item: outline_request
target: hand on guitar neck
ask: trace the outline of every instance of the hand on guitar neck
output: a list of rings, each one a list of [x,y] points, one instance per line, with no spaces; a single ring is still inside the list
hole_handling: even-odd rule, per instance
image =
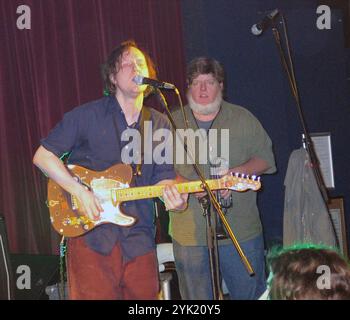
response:
[[[168,184],[168,181],[163,181],[159,184],[165,184],[165,188],[163,189],[163,193],[162,198],[163,198],[166,210],[181,211],[185,210],[187,207],[188,193],[184,193],[180,194],[175,185],[171,185],[174,183]]]

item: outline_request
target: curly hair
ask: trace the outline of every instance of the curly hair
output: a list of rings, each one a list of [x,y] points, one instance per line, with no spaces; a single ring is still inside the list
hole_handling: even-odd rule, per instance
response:
[[[148,54],[138,46],[134,40],[128,40],[121,43],[118,47],[114,48],[101,68],[103,81],[104,81],[104,92],[107,94],[115,94],[116,90],[115,85],[110,81],[110,75],[117,73],[119,70],[119,64],[121,61],[123,54],[128,51],[132,47],[133,47],[141,51],[145,57],[150,78],[156,79],[157,75],[155,65],[154,63]],[[144,93],[145,97],[151,93],[153,89],[149,85]]]
[[[350,266],[346,259],[333,249],[327,247],[312,245],[299,245],[287,248],[280,251],[270,253],[268,257],[268,263],[273,276],[270,284],[270,298],[273,300],[346,300],[350,299]],[[329,287],[323,286],[320,287],[318,282],[322,273],[319,268],[320,266],[327,267],[330,272],[329,283]]]

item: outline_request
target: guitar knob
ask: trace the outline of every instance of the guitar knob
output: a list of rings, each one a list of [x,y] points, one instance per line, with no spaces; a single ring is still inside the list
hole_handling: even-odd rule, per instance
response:
[[[62,223],[65,227],[66,226],[70,225],[72,221],[71,220],[70,218],[67,218],[63,220]]]

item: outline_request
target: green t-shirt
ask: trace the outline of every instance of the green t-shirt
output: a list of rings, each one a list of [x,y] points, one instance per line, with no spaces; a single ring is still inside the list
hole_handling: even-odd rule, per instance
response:
[[[274,157],[272,151],[272,144],[269,137],[258,120],[246,109],[223,101],[221,108],[217,116],[212,123],[211,129],[219,129],[217,135],[217,150],[211,140],[208,139],[207,158],[210,159],[213,155],[219,157],[226,153],[229,168],[235,167],[244,163],[253,157],[257,157],[266,161],[270,164],[270,168],[266,173],[272,173],[276,171]],[[227,210],[226,217],[234,234],[238,241],[245,241],[254,238],[262,232],[262,227],[256,202],[257,193],[253,191],[240,192],[232,191],[232,207]],[[169,230],[174,240],[182,245],[187,246],[206,245],[206,227],[205,218],[202,213],[202,209],[196,197],[193,194],[189,196],[189,207],[183,212],[170,212],[170,223]],[[179,164],[175,163],[175,169],[182,176],[190,180],[199,180],[191,164]],[[185,108],[190,128],[197,130],[198,126],[190,109],[187,105]],[[222,145],[225,151],[221,152],[221,134],[224,135],[220,129],[229,129],[229,149],[226,145]],[[184,128],[181,110],[176,110],[173,115],[178,128]],[[207,161],[205,164],[199,164],[200,168],[208,179],[210,175],[210,166]],[[198,162],[200,152],[204,151],[198,142],[196,145],[195,155]],[[226,244],[231,243],[231,239],[220,240],[218,244]],[[176,149],[174,155],[178,154],[180,150]],[[182,147],[174,143],[177,148]]]

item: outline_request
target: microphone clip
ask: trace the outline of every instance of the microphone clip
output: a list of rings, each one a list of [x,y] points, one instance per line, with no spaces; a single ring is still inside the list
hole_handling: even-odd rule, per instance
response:
[[[264,17],[262,21],[256,24],[255,24],[251,27],[251,31],[253,34],[254,35],[258,36],[260,35],[272,24],[274,20],[280,13],[278,9],[274,9],[274,10]]]

